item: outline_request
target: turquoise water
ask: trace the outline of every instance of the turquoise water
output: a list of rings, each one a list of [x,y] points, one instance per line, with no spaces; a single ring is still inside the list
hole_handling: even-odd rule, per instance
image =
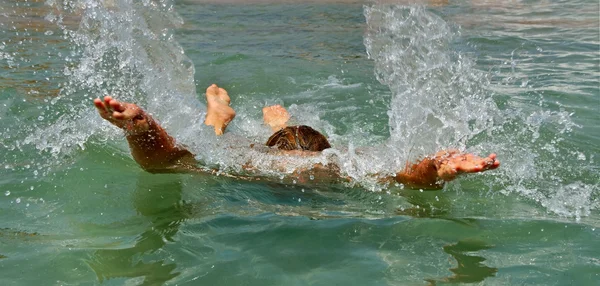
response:
[[[483,285],[596,285],[600,275],[600,192],[598,155],[600,151],[600,55],[599,4],[595,1],[463,1],[412,6],[353,1],[240,4],[211,1],[7,1],[0,3],[0,276],[1,285],[412,285],[473,283]],[[205,163],[233,173],[246,161],[267,165],[278,159],[234,147],[242,142],[264,142],[270,134],[261,123],[261,107],[276,103],[287,106],[295,122],[313,126],[329,136],[343,172],[357,182],[351,185],[279,183],[284,174],[271,172],[269,182],[248,182],[222,177],[181,174],[150,175],[139,168],[131,158],[121,133],[97,117],[90,100],[106,93],[142,105]],[[496,152],[503,165],[498,170],[460,178],[439,191],[420,191],[376,184],[367,173],[396,171],[407,161],[451,146],[478,153]],[[203,90],[213,82],[227,88],[238,115],[223,138],[217,138],[201,123],[205,110]]]

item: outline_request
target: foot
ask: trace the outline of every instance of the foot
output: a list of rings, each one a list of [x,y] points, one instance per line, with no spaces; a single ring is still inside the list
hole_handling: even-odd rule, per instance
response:
[[[496,160],[496,154],[491,154],[487,157],[481,157],[468,153],[461,153],[457,150],[450,150],[446,151],[441,151],[436,154],[434,159],[437,163],[437,169],[438,177],[445,181],[449,181],[453,179],[458,175],[464,173],[476,173],[498,168],[500,166],[500,162]]]
[[[114,99],[110,96],[105,96],[103,100],[95,98],[94,103],[101,117],[118,127],[126,131],[128,135],[133,135],[142,133],[148,131],[150,127],[150,118],[141,108],[134,104],[121,102]]]
[[[286,123],[290,118],[290,116],[286,109],[280,105],[274,105],[272,106],[264,107],[262,111],[263,111],[263,119],[265,124],[271,127],[274,133],[275,132],[286,127]]]
[[[209,126],[213,126],[215,131],[215,135],[221,135],[224,133],[225,129],[230,122],[234,119],[236,113],[230,106],[230,98],[226,90],[217,86],[215,83],[207,88],[206,93],[207,102],[208,108],[207,115],[205,120],[205,124]]]

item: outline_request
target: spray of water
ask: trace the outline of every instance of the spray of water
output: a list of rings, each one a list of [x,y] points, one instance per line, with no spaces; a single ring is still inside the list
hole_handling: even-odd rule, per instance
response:
[[[380,82],[389,86],[394,95],[390,103],[389,118],[391,140],[403,159],[409,158],[409,153],[429,154],[443,147],[464,147],[469,139],[494,125],[499,116],[495,103],[484,88],[486,79],[479,71],[473,68],[474,64],[470,58],[452,50],[452,42],[457,35],[443,19],[422,7],[374,6],[365,8],[365,15],[368,25],[368,32],[365,39],[368,54],[376,63],[376,75]]]
[[[419,6],[374,5],[365,8],[368,30],[364,41],[370,58],[375,61],[377,79],[389,87],[393,94],[390,104],[389,115],[391,142],[398,158],[407,159],[416,154],[428,154],[443,148],[455,147],[479,153],[497,152],[504,166],[496,172],[486,175],[486,180],[493,180],[492,190],[518,194],[535,200],[551,211],[560,215],[580,217],[599,207],[593,194],[599,191],[597,176],[592,173],[594,161],[593,154],[586,155],[569,145],[566,138],[576,125],[565,110],[551,111],[542,109],[538,106],[522,106],[515,102],[505,102],[502,109],[495,103],[502,98],[491,91],[495,88],[502,92],[502,88],[491,86],[490,75],[477,69],[471,56],[455,51],[452,45],[460,36],[459,30],[450,26],[441,18],[431,11]]]
[[[388,86],[393,94],[388,112],[391,138],[387,144],[372,149],[355,147],[350,140],[348,150],[331,150],[316,158],[290,159],[286,167],[275,168],[282,158],[246,148],[231,148],[231,146],[248,146],[254,139],[242,139],[231,134],[215,139],[210,128],[203,126],[205,107],[197,98],[194,82],[194,66],[174,39],[171,29],[183,23],[168,0],[133,1],[129,0],[77,0],[57,2],[50,0],[46,3],[55,9],[47,18],[61,27],[63,39],[73,44],[69,54],[63,56],[66,66],[63,72],[67,79],[59,96],[50,100],[48,114],[59,114],[55,120],[45,120],[45,125],[34,128],[23,142],[55,157],[63,157],[89,144],[102,144],[122,136],[120,132],[107,124],[103,124],[91,105],[91,99],[108,94],[125,101],[136,102],[153,114],[178,140],[189,147],[206,164],[218,166],[224,171],[240,171],[240,166],[249,162],[258,169],[275,169],[272,175],[282,176],[295,168],[335,160],[346,174],[369,186],[374,186],[372,173],[384,173],[400,169],[407,160],[445,148],[455,147],[479,153],[498,152],[504,167],[485,178],[495,191],[518,194],[537,201],[551,211],[566,216],[585,216],[596,208],[594,195],[598,190],[598,183],[589,180],[594,157],[577,151],[565,143],[565,137],[575,125],[567,112],[525,108],[510,103],[499,109],[487,74],[478,70],[472,57],[454,50],[453,45],[460,37],[460,33],[431,11],[417,6],[371,5],[364,9],[368,29],[364,41],[369,56],[375,63],[375,73],[380,82]],[[576,154],[574,163],[568,163],[566,169],[555,166],[554,161],[565,154]],[[68,17],[80,19],[77,27],[64,24]],[[126,154],[126,146],[122,143],[115,143],[122,151]],[[546,132],[556,128],[558,132]]]
[[[202,128],[189,128],[201,124],[205,108],[196,98],[193,64],[173,37],[171,29],[182,24],[170,1],[66,1],[56,2],[51,0],[46,3],[55,10],[45,18],[55,23],[63,30],[63,39],[71,43],[70,54],[65,57],[67,64],[64,70],[64,74],[67,80],[58,97],[52,99],[50,103],[53,109],[63,115],[46,128],[41,128],[26,139],[26,143],[34,143],[38,149],[50,151],[54,156],[63,156],[77,149],[77,146],[83,148],[90,137],[98,137],[102,142],[120,135],[119,131],[100,123],[90,103],[93,98],[111,95],[123,101],[136,102],[160,119],[162,124],[174,132],[182,142],[197,136],[202,132]],[[62,24],[66,16],[80,18],[78,27],[74,27]],[[48,127],[53,132],[45,132]]]

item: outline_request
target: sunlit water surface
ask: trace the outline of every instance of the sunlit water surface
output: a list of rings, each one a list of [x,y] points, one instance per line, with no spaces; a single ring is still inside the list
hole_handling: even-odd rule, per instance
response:
[[[347,1],[272,2],[218,1],[141,1],[121,0],[23,1],[11,0],[0,3],[0,276],[1,285],[409,285],[471,283],[486,285],[596,285],[600,278],[600,130],[599,3],[595,1],[433,1],[418,5]],[[265,141],[271,133],[261,124],[261,107],[279,103],[289,108],[294,123],[311,125],[327,135],[335,147],[313,161],[337,160],[344,174],[356,181],[350,185],[277,183],[284,173],[268,173],[271,182],[248,182],[222,177],[144,173],[131,158],[121,132],[100,119],[93,109],[91,99],[107,94],[142,105],[204,163],[232,174],[246,161],[265,168],[279,159],[238,147]],[[439,191],[427,192],[380,184],[368,174],[397,171],[408,161],[446,147],[480,153],[496,152],[503,165],[498,170],[459,179]],[[217,138],[201,123],[205,113],[204,88],[214,82],[228,89],[238,115],[223,138]],[[296,159],[292,164],[314,163]]]

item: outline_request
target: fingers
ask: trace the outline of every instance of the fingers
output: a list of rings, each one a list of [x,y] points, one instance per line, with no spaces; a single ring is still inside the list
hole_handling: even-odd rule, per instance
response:
[[[473,167],[472,171],[477,172],[494,169],[498,168],[500,166],[500,162],[496,160],[496,154],[491,153],[488,157],[485,158],[481,158],[473,155],[474,156],[470,159],[474,166]]]
[[[109,105],[114,111],[119,112],[124,112],[126,109],[125,104],[113,99],[112,98],[109,102]]]
[[[494,153],[493,153],[488,156],[488,169],[495,169],[499,167],[500,165],[500,163],[497,159],[496,161],[497,155]]]
[[[114,104],[114,99],[111,103],[114,110],[112,114],[112,115],[115,119],[122,120],[126,120],[131,119],[135,117],[139,114],[140,114],[141,109],[135,105],[133,104],[126,103],[122,103]]]
[[[500,162],[496,160],[496,154],[491,154],[487,157],[481,157],[471,154],[463,154],[458,156],[454,156],[450,161],[453,166],[458,172],[463,173],[471,173],[480,172],[484,171],[498,168],[500,166]]]
[[[94,99],[94,104],[101,114],[106,119],[112,120],[113,119],[121,120],[128,119],[135,117],[139,112],[139,107],[128,103],[124,103],[114,99],[112,96],[106,96],[102,99]]]
[[[485,157],[481,157],[468,153],[464,154],[455,154],[444,159],[438,168],[438,175],[443,178],[445,177],[454,176],[467,173],[477,173],[498,168],[500,166],[500,162],[496,159],[497,155],[493,153]]]
[[[105,96],[104,99],[103,98],[105,108],[110,108],[110,102],[114,99],[110,96]]]
[[[106,120],[112,121],[111,120],[113,119],[111,117],[112,113],[109,108],[105,103],[106,102],[97,98],[93,101],[95,106],[97,109],[100,116]]]
[[[102,111],[106,111],[106,108],[104,104],[101,99],[95,98],[97,99],[93,99],[95,100],[93,101],[96,108]]]
[[[105,96],[102,100],[98,98],[94,99],[93,101],[96,108],[102,111],[108,112],[112,111],[111,102],[114,99],[110,96]]]

